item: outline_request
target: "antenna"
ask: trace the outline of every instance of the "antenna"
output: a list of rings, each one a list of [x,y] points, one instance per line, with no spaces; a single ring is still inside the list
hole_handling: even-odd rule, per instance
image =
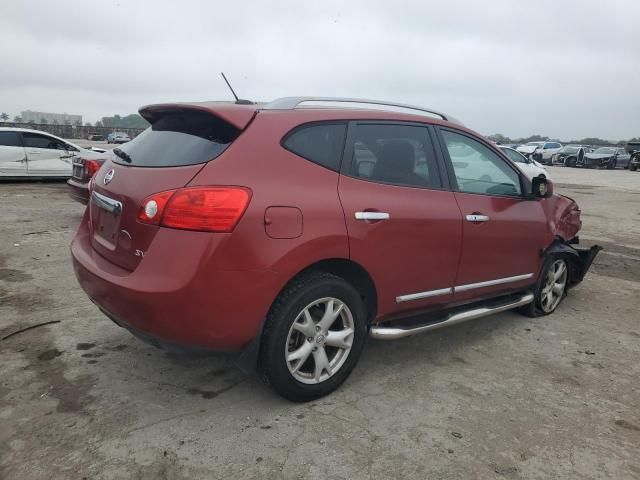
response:
[[[248,100],[240,99],[239,99],[223,72],[221,72],[221,74],[224,80],[231,91],[236,101],[234,102],[237,104],[247,105],[251,105],[254,103]]]

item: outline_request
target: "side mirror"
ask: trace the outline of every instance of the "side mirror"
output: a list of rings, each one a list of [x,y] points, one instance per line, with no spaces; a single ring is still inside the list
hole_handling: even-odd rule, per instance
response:
[[[538,198],[546,198],[550,197],[553,193],[553,186],[552,182],[548,179],[542,176],[537,176],[532,179],[532,193],[533,197]]]

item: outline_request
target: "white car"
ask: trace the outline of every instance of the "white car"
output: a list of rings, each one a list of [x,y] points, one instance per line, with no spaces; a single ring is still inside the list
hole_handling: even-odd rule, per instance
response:
[[[542,175],[548,179],[552,179],[544,166],[535,160],[525,157],[524,155],[513,149],[508,147],[499,145],[499,147],[505,154],[508,158],[512,160],[521,171],[530,179]]]
[[[56,136],[40,131],[20,128],[0,127],[0,178],[26,178],[30,177],[67,178],[72,177],[72,161],[74,157],[92,155],[92,151],[71,143]]]
[[[529,142],[518,147],[517,151],[527,157],[537,161],[543,164],[552,164],[552,156],[561,151],[563,147],[560,143],[543,141],[537,141],[535,142]]]

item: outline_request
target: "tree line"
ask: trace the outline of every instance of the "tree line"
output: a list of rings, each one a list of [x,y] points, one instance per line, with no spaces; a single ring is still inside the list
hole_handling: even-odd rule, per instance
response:
[[[94,124],[87,122],[84,125],[88,127],[94,126],[99,127],[124,128],[132,128],[143,129],[148,127],[149,123],[142,117],[138,114],[131,114],[124,116],[117,115],[106,117],[108,116],[103,117]],[[5,112],[0,113],[0,119],[3,122],[9,122],[10,116]],[[33,121],[27,122],[33,124],[47,124],[49,123],[46,118],[42,118],[36,122]],[[13,123],[23,123],[23,120],[19,114],[13,117]],[[79,121],[72,123],[66,120],[63,125],[69,125],[82,126]],[[54,120],[52,124],[58,125],[60,123]]]

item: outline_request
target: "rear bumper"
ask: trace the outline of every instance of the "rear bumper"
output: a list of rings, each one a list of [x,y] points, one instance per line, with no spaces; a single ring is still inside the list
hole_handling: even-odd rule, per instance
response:
[[[88,183],[83,183],[79,182],[73,178],[72,178],[67,181],[68,189],[69,194],[72,199],[85,205],[88,205],[89,196]]]
[[[82,288],[93,302],[111,319],[137,336],[156,345],[170,345],[181,349],[198,350],[210,350],[233,353],[242,351],[256,336],[275,296],[274,288],[278,283],[275,273],[263,270],[251,271],[215,270],[215,241],[211,241],[213,234],[162,229],[155,237],[152,247],[145,254],[144,258],[133,272],[122,269],[99,255],[91,245],[86,214],[71,246],[75,274]],[[199,237],[196,241],[181,236]],[[180,244],[189,246],[183,249]]]

